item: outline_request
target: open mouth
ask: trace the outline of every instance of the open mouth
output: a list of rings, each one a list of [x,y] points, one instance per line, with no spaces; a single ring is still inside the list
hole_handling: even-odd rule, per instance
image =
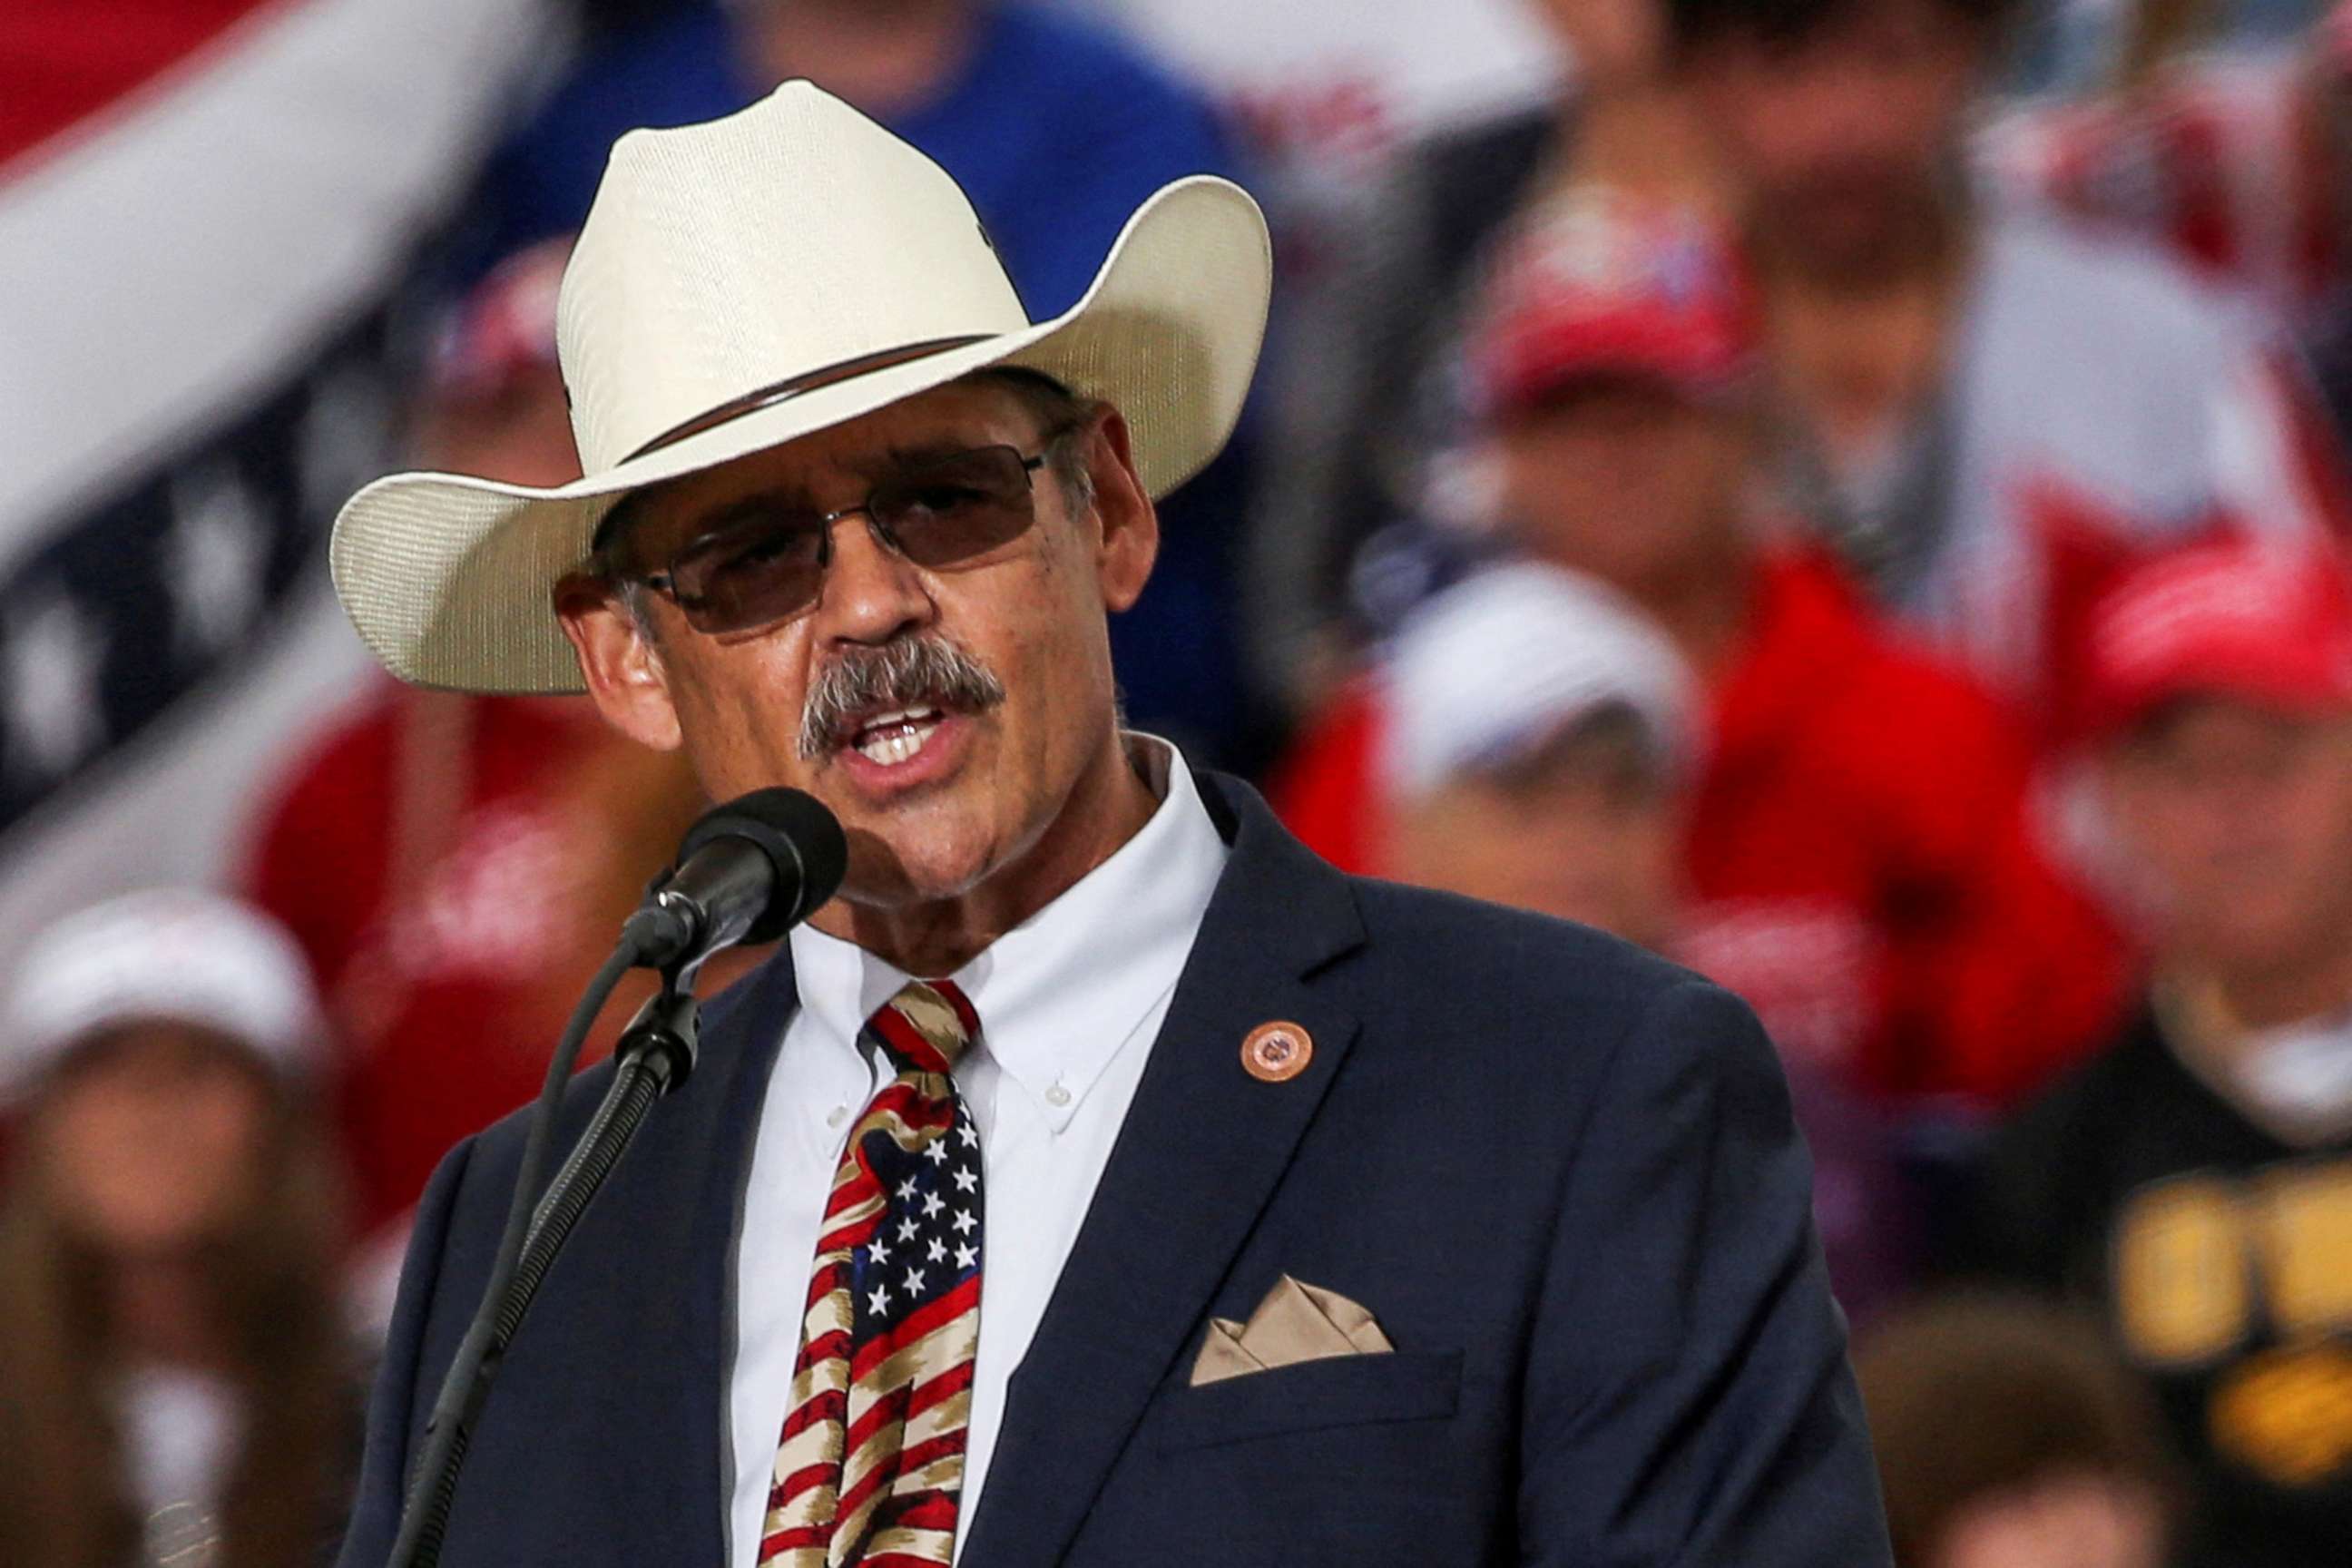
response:
[[[841,743],[879,767],[896,767],[910,762],[918,755],[946,716],[940,708],[929,707],[888,710],[854,719]]]

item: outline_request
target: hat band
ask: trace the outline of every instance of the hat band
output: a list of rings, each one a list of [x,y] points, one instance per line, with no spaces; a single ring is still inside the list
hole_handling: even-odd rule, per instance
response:
[[[808,393],[850,379],[981,342],[991,334],[969,334],[935,339],[861,355],[782,380],[728,401],[665,431],[629,453],[621,462],[630,462],[717,426]]]

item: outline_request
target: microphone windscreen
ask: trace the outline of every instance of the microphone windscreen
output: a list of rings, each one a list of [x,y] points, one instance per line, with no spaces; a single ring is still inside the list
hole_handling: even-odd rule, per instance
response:
[[[769,858],[776,876],[769,904],[741,939],[753,944],[775,941],[833,897],[846,871],[846,839],[835,815],[815,798],[797,789],[777,786],[751,792],[709,809],[685,836],[677,858],[680,865],[706,846],[723,838],[739,838],[756,846]]]

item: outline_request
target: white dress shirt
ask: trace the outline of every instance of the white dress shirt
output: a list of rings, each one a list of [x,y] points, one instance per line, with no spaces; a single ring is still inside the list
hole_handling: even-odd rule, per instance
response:
[[[1141,829],[1100,866],[950,977],[972,1002],[981,1033],[953,1074],[981,1135],[984,1199],[980,1330],[958,1532],[959,1552],[976,1508],[1000,1426],[1006,1387],[1040,1321],[1130,1102],[1228,854],[1175,748],[1153,738],[1129,737],[1161,803]],[[864,1021],[910,978],[859,947],[802,927],[789,936],[800,1001],[772,1070],[753,1144],[736,1256],[736,1341],[729,1393],[731,1447],[730,1568],[755,1568],[824,1197],[858,1112],[891,1072],[856,1046]]]

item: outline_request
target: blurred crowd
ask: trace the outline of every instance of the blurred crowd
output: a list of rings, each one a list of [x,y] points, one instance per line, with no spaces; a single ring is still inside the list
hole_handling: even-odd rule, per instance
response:
[[[1166,506],[1160,574],[1113,635],[1130,722],[1261,782],[1293,829],[1339,865],[1585,921],[1675,957],[1750,1001],[1784,1057],[1905,1568],[2313,1568],[2352,1561],[2352,5],[2263,0],[1414,0],[1347,7],[1256,0],[646,0],[581,7],[579,49],[489,157],[469,212],[433,260],[437,303],[404,426],[414,465],[549,485],[577,474],[553,326],[563,255],[616,134],[726,114],[794,76],[823,82],[934,155],[970,192],[1034,319],[1073,304],[1129,212],[1162,182],[1202,170],[1238,177],[1268,204],[1282,280],[1260,391],[1233,449]],[[31,1568],[313,1562],[334,1536],[367,1363],[413,1203],[449,1144],[530,1098],[571,1000],[700,803],[681,765],[607,736],[583,702],[439,694],[370,688],[256,800],[238,888],[138,893],[59,921],[18,960],[0,1029],[0,1563]]]

